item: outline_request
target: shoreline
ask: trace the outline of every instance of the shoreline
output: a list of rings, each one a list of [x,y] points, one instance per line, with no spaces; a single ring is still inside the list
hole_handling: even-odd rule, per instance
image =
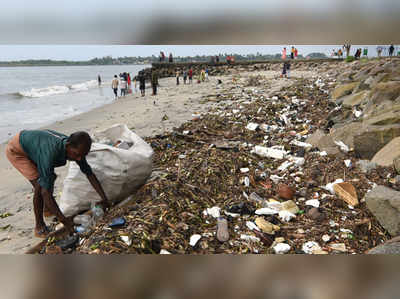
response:
[[[150,90],[146,89],[146,96],[142,97],[137,93],[119,99],[113,102],[86,112],[41,128],[51,129],[68,135],[73,132],[79,130],[87,131],[91,134],[97,131],[106,129],[115,124],[124,123],[141,137],[151,136],[165,132],[193,118],[192,114],[207,112],[209,108],[219,105],[218,101],[210,101],[203,103],[202,98],[230,92],[238,86],[232,81],[234,74],[210,77],[210,81],[199,84],[186,85],[182,83],[177,87],[175,78],[164,78],[159,80],[160,86],[158,96],[151,96]],[[34,221],[31,186],[10,164],[4,154],[6,143],[2,143],[0,147],[0,174],[3,179],[0,189],[0,199],[2,203],[0,207],[0,213],[10,213],[14,215],[0,220],[0,228],[10,225],[7,229],[0,229],[0,253],[12,253],[19,254],[40,240],[33,236]],[[56,168],[57,179],[55,186],[54,194],[57,199],[63,187],[63,182],[68,170],[68,166]],[[250,75],[265,75],[270,79],[274,79],[280,73],[276,71],[259,71],[255,72],[241,72],[242,81]],[[282,87],[290,85],[292,81],[285,79],[271,80],[275,85],[271,87],[269,91],[278,90]],[[293,71],[292,76],[315,76],[314,72]],[[217,85],[217,79],[222,80],[223,84]],[[164,115],[168,115],[168,120],[162,121]]]

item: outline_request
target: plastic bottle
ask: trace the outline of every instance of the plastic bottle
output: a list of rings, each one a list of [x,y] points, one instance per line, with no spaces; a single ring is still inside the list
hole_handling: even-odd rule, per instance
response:
[[[104,212],[100,204],[93,202],[92,205],[91,209],[93,217],[94,222],[95,222],[104,215]]]

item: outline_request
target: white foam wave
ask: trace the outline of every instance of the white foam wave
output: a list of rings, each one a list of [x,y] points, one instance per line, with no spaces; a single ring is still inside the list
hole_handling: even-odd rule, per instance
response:
[[[61,85],[51,86],[44,88],[32,88],[31,90],[18,92],[18,94],[25,97],[36,98],[60,94],[64,94],[72,91],[77,92],[81,91],[85,91],[98,86],[98,84],[96,80],[91,80],[84,82],[75,84],[68,86]]]
[[[85,82],[71,85],[70,88],[73,90],[82,91],[89,90],[87,89],[92,88],[98,86],[98,82],[95,80],[92,80]]]
[[[41,88],[34,88],[30,89],[32,90],[19,92],[19,94],[25,97],[37,98],[42,97],[59,94],[64,94],[68,92],[69,92],[69,88],[66,86],[49,86],[51,87]]]

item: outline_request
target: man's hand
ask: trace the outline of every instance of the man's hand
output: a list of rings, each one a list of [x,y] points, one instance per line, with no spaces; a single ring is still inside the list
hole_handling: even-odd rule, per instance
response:
[[[73,234],[75,232],[74,227],[74,223],[71,217],[68,217],[67,219],[66,217],[63,223],[65,228],[68,233]]]
[[[97,203],[100,205],[101,205],[105,213],[111,206],[111,205],[109,201],[108,200],[104,200],[100,202]]]

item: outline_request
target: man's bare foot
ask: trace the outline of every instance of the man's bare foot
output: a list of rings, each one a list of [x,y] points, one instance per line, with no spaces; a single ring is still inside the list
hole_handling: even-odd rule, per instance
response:
[[[50,232],[48,228],[46,227],[48,226],[45,226],[41,228],[35,228],[34,233],[35,237],[42,238],[46,238]]]

